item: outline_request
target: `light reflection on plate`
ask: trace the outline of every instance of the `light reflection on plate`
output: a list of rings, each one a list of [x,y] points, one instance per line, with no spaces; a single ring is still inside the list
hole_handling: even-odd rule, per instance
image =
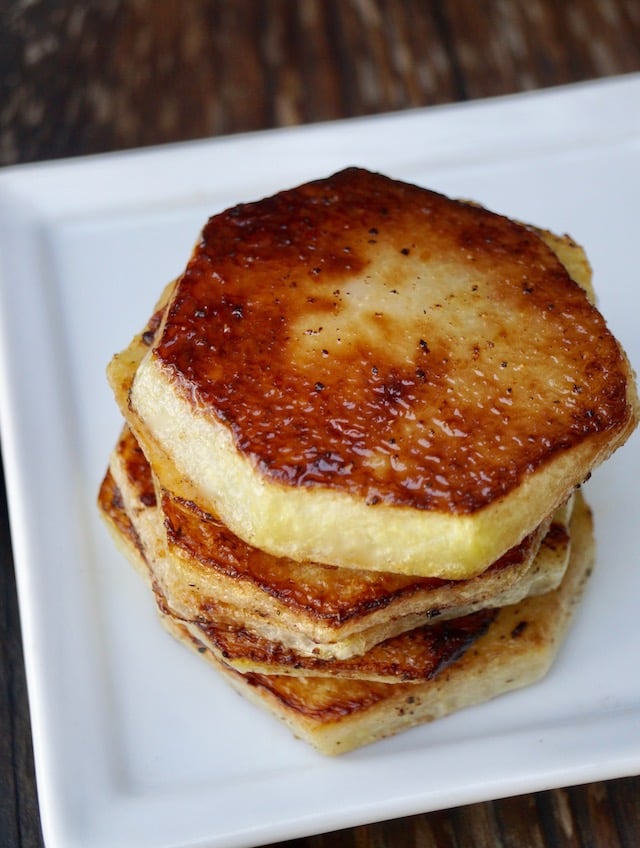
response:
[[[142,583],[114,548],[93,507],[97,488],[120,421],[104,377],[105,363],[145,321],[162,286],[181,269],[207,214],[354,163],[478,201],[500,212],[571,235],[584,244],[593,263],[600,306],[637,367],[640,362],[636,317],[640,304],[632,275],[637,264],[636,202],[640,192],[640,116],[629,106],[640,101],[640,76],[633,77],[477,103],[3,171],[0,175],[0,412],[43,823],[48,846],[108,846],[251,845],[516,793],[639,772],[640,766],[640,678],[629,672],[639,651],[637,529],[632,519],[640,464],[638,435],[588,483],[588,494],[596,515],[598,566],[572,632],[549,677],[540,684],[335,760],[326,760],[296,740],[272,718],[246,703],[161,629]]]

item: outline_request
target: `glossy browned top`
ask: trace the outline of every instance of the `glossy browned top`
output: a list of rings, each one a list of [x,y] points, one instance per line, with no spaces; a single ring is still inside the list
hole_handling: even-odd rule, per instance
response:
[[[516,487],[524,474],[592,434],[617,428],[628,418],[625,369],[616,343],[599,315],[548,247],[533,231],[481,208],[358,169],[351,169],[255,203],[240,205],[210,219],[179,284],[156,353],[189,402],[230,426],[237,446],[266,477],[289,485],[337,487],[374,503],[381,502],[469,513]]]
[[[461,656],[485,632],[497,614],[497,610],[484,610],[452,621],[442,622],[436,625],[420,627],[376,645],[363,655],[342,660],[336,659],[327,660],[298,653],[278,643],[271,642],[250,631],[238,628],[219,628],[203,625],[199,627],[208,640],[229,664],[244,661],[262,665],[266,673],[285,673],[291,669],[300,675],[308,674],[370,679],[386,677],[400,681],[428,681]]]

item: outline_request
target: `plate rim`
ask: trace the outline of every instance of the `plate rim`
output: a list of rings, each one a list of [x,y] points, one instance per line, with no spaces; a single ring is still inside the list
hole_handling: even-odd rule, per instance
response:
[[[574,96],[610,102],[611,93],[640,92],[640,73],[498,98],[331,122],[165,146],[31,165],[20,165],[0,173],[0,219],[17,210],[19,214],[10,234],[29,243],[42,235],[42,228],[79,219],[82,204],[75,207],[67,201],[79,202],[78,198],[49,197],[43,206],[33,178],[51,177],[53,187],[72,173],[86,175],[104,168],[107,176],[116,168],[150,164],[152,173],[166,161],[226,148],[297,142],[301,134],[313,140],[337,130],[338,134],[350,132],[357,124],[363,132],[374,122],[380,126],[391,121],[397,127],[416,122],[422,124],[449,120],[451,115],[461,115],[464,123],[480,110],[508,110],[519,103],[535,110],[547,108],[550,101]],[[42,666],[41,636],[31,617],[39,590],[34,585],[34,542],[27,530],[32,523],[26,513],[34,471],[25,470],[26,447],[18,430],[24,405],[16,381],[17,368],[12,348],[16,331],[9,326],[11,311],[16,309],[1,275],[0,298],[4,320],[0,314],[0,424],[25,657],[33,724],[34,744],[43,827],[52,844],[70,846],[90,834],[92,823],[77,819],[77,809],[71,810],[64,788],[52,784],[50,743],[41,730],[51,724],[51,717],[42,712],[49,708],[48,677]],[[378,812],[384,818],[441,808],[440,801],[434,807],[418,793],[414,798],[390,799],[378,807],[375,818],[368,818],[364,801],[356,808],[345,808],[329,822],[331,829],[377,820]],[[113,813],[122,827],[132,827],[132,800],[120,796],[103,773],[95,795],[92,813],[98,820]],[[588,766],[565,768],[563,778],[602,779],[636,773],[640,766],[640,748],[635,752],[628,750],[606,768],[595,762]],[[326,829],[327,818],[310,810],[304,820],[277,821],[268,831],[271,841],[316,833]],[[210,845],[241,846],[256,833],[254,829],[225,834],[223,842],[215,834],[203,835]],[[477,785],[440,800],[447,805],[484,800]],[[115,191],[100,215],[117,215],[122,206]],[[626,121],[623,133],[615,137],[640,137],[640,122]],[[524,780],[525,792],[548,787],[548,780],[541,772],[535,782]],[[27,309],[34,292],[26,292],[18,308]],[[7,246],[7,234],[0,238],[0,248]],[[58,460],[64,468],[69,460],[62,454]],[[343,772],[349,775],[353,768],[347,764]],[[626,710],[637,719],[637,710]],[[112,806],[100,806],[100,798]],[[175,188],[170,186],[169,201]]]

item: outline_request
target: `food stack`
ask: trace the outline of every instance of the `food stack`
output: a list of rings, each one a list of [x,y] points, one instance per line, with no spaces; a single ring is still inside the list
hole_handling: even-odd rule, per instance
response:
[[[538,680],[553,662],[593,563],[592,519],[579,486],[629,435],[637,423],[638,405],[632,369],[595,305],[585,253],[573,240],[509,220],[486,209],[360,169],[353,169],[228,210],[208,220],[183,274],[164,290],[145,329],[108,365],[109,380],[125,421],[100,491],[99,506],[119,545],[149,580],[163,623],[175,636],[207,658],[236,689],[274,713],[325,754],[341,753]]]

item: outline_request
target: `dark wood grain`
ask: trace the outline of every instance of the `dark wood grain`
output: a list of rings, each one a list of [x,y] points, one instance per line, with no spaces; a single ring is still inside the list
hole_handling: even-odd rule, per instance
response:
[[[41,846],[41,838],[31,741],[29,714],[19,623],[4,483],[0,465],[0,845],[9,848],[13,846]]]
[[[635,0],[526,0],[447,0],[440,2],[385,0],[97,0],[60,2],[0,0],[0,166],[391,111],[504,94],[640,70],[640,3]],[[633,848],[640,844],[640,777],[630,777],[420,815],[282,843],[290,848],[511,848]],[[34,777],[27,697],[5,500],[0,498],[0,847],[35,848],[42,845]]]
[[[123,2],[0,3],[3,48],[0,52],[0,164],[84,154],[301,123],[313,122],[496,95],[640,69],[638,2],[595,0],[565,3],[531,0],[526,3],[456,0],[444,3],[389,0],[328,0],[244,0],[184,3],[178,0]]]

